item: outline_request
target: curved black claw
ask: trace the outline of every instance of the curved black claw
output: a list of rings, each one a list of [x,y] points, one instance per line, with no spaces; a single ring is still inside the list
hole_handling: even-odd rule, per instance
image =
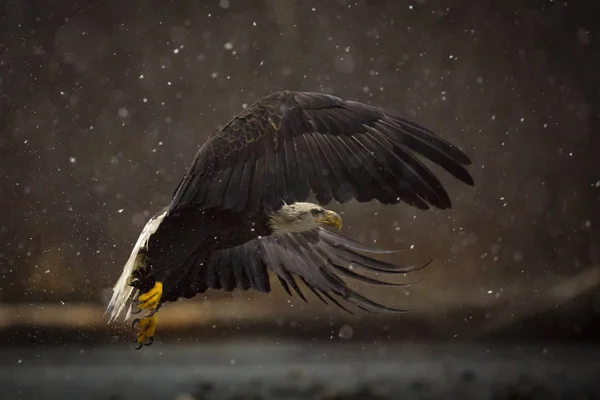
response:
[[[143,310],[136,307],[134,309],[133,306],[130,313],[133,315],[136,315],[140,313]]]
[[[139,350],[143,347],[152,345],[154,342],[154,336],[147,338],[147,340],[143,342],[137,342],[137,347],[136,345],[135,350]]]
[[[160,306],[160,305],[151,310],[151,312],[147,315],[146,316],[146,317],[150,317],[154,315],[159,310]]]
[[[141,320],[141,318],[137,318],[132,321],[131,329],[135,331],[136,330],[136,326]]]

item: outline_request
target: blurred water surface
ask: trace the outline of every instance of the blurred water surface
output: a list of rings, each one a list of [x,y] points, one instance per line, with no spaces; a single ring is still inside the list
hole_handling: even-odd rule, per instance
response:
[[[360,399],[441,398],[511,399],[597,398],[600,393],[600,346],[517,345],[481,344],[381,345],[376,343],[344,344],[257,341],[252,342],[207,343],[200,345],[157,345],[139,351],[120,345],[79,348],[75,346],[2,350],[0,354],[0,382],[3,400],[24,399],[158,399]]]

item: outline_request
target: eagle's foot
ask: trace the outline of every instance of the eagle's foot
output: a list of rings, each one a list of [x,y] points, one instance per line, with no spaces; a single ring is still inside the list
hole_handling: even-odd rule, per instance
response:
[[[157,310],[159,306],[163,291],[163,286],[161,282],[157,281],[152,289],[138,296],[136,303],[139,310],[151,309],[152,311],[148,317],[152,316]]]
[[[152,316],[140,318],[135,319],[132,324],[132,329],[137,332],[137,344],[136,349],[139,350],[144,346],[148,346],[152,344],[154,340],[154,337],[157,324],[157,315],[153,314]]]

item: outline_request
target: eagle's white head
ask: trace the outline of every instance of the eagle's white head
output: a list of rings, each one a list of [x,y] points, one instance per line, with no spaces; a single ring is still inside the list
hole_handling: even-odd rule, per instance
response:
[[[326,209],[316,204],[304,202],[297,202],[292,204],[284,204],[281,208],[269,215],[270,224],[274,234],[300,232],[313,229],[322,226],[332,226],[341,229],[342,225],[342,219],[336,212]]]

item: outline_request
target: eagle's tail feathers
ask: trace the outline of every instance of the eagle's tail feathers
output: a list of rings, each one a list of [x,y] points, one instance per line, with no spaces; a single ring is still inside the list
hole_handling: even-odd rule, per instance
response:
[[[106,311],[109,315],[108,324],[118,318],[124,310],[127,305],[129,300],[136,296],[138,292],[135,288],[130,285],[133,272],[143,266],[143,258],[139,250],[146,249],[151,235],[156,231],[166,215],[166,211],[156,215],[150,219],[142,231],[134,247],[128,260],[125,265],[122,273],[114,287],[112,296]],[[131,314],[131,305],[130,303],[125,314],[125,320],[129,318]]]

